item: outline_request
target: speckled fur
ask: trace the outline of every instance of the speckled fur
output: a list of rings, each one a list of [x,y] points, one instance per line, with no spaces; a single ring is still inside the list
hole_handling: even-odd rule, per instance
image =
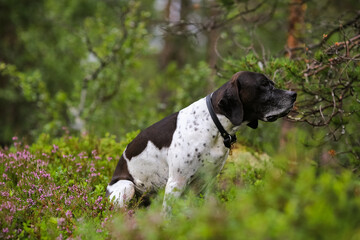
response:
[[[137,192],[155,192],[160,188],[165,187],[165,200],[171,195],[178,197],[188,187],[192,188],[199,192],[203,190],[209,181],[199,177],[205,175],[211,178],[215,177],[223,167],[229,153],[229,149],[224,146],[222,137],[213,122],[207,109],[205,98],[202,98],[179,112],[177,119],[177,124],[170,147],[158,149],[150,140],[142,153],[134,157],[129,160],[126,156],[126,149],[123,154],[127,164],[129,172],[133,178],[134,186]],[[125,183],[129,192],[129,185],[127,180],[123,185],[118,183],[110,186],[107,189],[110,194],[110,199],[115,198],[119,203],[123,203],[130,199],[130,194],[127,199],[123,199],[124,194],[118,194],[125,190]],[[229,120],[224,116],[218,114],[218,118],[226,130],[232,135],[238,128],[233,126]]]

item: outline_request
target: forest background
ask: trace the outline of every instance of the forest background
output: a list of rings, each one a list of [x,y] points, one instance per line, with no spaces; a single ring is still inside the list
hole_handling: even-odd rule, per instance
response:
[[[360,152],[360,65],[360,2],[353,0],[336,1],[326,0],[276,0],[272,1],[188,0],[123,1],[119,0],[12,1],[0,0],[0,143],[1,149],[2,199],[1,237],[68,237],[93,235],[100,237],[119,236],[131,238],[162,238],[187,236],[193,238],[243,235],[258,238],[358,238],[360,219],[359,182]],[[153,203],[147,213],[135,203],[125,212],[113,216],[115,206],[104,198],[104,190],[124,146],[138,131],[205,96],[230,79],[235,72],[244,70],[264,73],[281,88],[297,91],[298,99],[294,109],[287,117],[274,123],[260,123],[257,130],[244,127],[240,130],[234,156],[222,174],[210,200],[189,196],[177,207],[190,209],[186,213],[174,212],[174,220],[180,227],[176,230],[157,213],[161,204]],[[46,170],[45,178],[28,178],[28,185],[21,186],[20,176]],[[43,184],[60,191],[58,195],[44,195],[41,191]],[[37,211],[45,205],[55,206],[45,211]],[[79,191],[76,201],[70,191]],[[222,211],[218,212],[208,211],[214,206]],[[148,219],[153,230],[143,224]],[[9,167],[17,161],[24,161],[15,167]],[[267,194],[269,198],[261,199],[259,195]],[[201,227],[194,224],[201,218]],[[87,182],[93,186],[82,185],[82,181]],[[244,203],[242,207],[236,206],[236,202]],[[34,170],[22,169],[26,165]],[[87,229],[98,229],[96,233]],[[216,223],[223,227],[215,228]],[[79,205],[90,206],[85,209]]]

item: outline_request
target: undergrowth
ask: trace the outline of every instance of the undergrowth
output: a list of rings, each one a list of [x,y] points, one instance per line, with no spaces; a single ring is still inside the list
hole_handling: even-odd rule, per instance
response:
[[[172,217],[164,218],[161,212],[162,207],[163,191],[153,197],[149,207],[140,207],[139,200],[134,200],[127,209],[119,209],[105,198],[105,189],[122,152],[126,145],[138,132],[134,132],[128,135],[125,141],[117,142],[114,136],[108,134],[103,138],[94,138],[88,135],[73,137],[67,134],[60,138],[54,139],[44,134],[31,146],[23,145],[17,137],[13,137],[14,143],[10,148],[0,150],[0,221],[0,239],[62,239],[71,238],[94,239],[279,239],[360,239],[360,183],[349,170],[334,172],[330,170],[319,172],[313,164],[304,163],[297,165],[295,171],[286,155],[271,157],[243,147],[235,149],[215,183],[205,195],[196,196],[190,192],[173,203]],[[291,155],[301,149],[293,147]]]

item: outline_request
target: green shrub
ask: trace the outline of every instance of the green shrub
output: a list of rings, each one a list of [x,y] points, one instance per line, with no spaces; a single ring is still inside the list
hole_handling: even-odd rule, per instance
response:
[[[0,215],[1,220],[0,235],[1,239],[12,238],[28,239],[47,238],[67,238],[102,239],[106,238],[127,239],[358,239],[360,235],[358,227],[360,223],[360,183],[353,173],[346,171],[318,170],[317,166],[308,161],[302,162],[298,159],[306,156],[299,144],[289,142],[288,150],[273,158],[263,153],[258,153],[248,148],[240,147],[234,150],[223,170],[214,183],[204,195],[198,196],[190,192],[173,202],[171,218],[163,218],[162,210],[163,191],[153,197],[151,205],[146,208],[138,206],[137,200],[126,209],[119,209],[105,198],[105,189],[121,153],[126,145],[138,132],[128,134],[124,141],[117,142],[114,136],[108,134],[103,138],[98,139],[87,135],[73,137],[66,134],[62,138],[50,139],[48,135],[41,135],[36,143],[30,146],[23,146],[18,139],[14,137],[14,144],[9,150],[0,150],[0,182],[1,186]]]
[[[108,134],[105,138],[98,139],[85,135],[78,137],[74,137],[67,135],[58,139],[52,139],[44,133],[32,146],[22,146],[21,142],[15,137],[13,146],[8,150],[0,150],[1,193],[2,197],[0,208],[0,218],[6,220],[1,222],[0,238],[53,238],[59,236],[67,237],[72,236],[75,230],[86,221],[91,220],[98,231],[103,231],[102,225],[115,207],[105,197],[105,188],[121,155],[124,148],[136,133],[131,133],[124,141],[119,143],[115,141],[115,137]]]

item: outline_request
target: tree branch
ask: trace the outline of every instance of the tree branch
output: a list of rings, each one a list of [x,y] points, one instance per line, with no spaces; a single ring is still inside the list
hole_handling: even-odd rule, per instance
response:
[[[321,46],[330,39],[331,36],[336,33],[352,25],[357,22],[360,18],[360,10],[355,17],[351,20],[350,20],[344,24],[340,25],[339,27],[335,28],[332,30],[317,44],[312,45],[308,47],[308,49],[312,49],[317,48]]]

